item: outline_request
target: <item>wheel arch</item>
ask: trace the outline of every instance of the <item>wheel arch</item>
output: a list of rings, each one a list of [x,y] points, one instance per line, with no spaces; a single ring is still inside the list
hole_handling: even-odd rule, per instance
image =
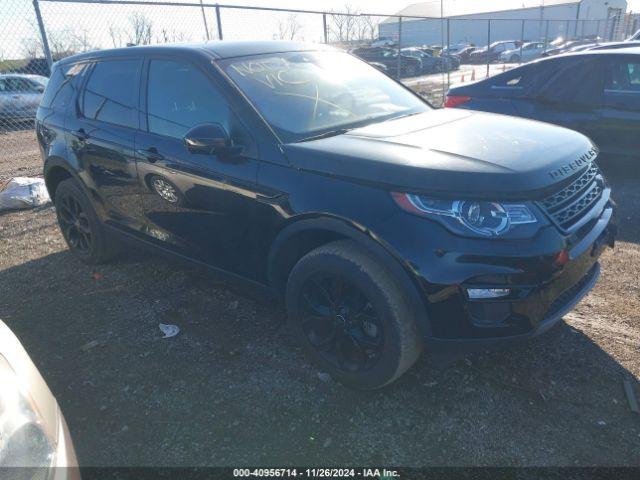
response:
[[[77,178],[73,170],[62,158],[56,157],[51,157],[46,160],[44,168],[44,176],[45,184],[52,202],[55,203],[55,195],[58,185],[63,181],[70,178]]]
[[[296,263],[307,253],[320,246],[337,240],[346,239],[352,240],[364,248],[375,254],[400,283],[403,290],[406,294],[411,307],[423,335],[430,336],[431,330],[428,318],[427,307],[424,298],[420,293],[419,281],[411,271],[409,266],[405,265],[398,253],[381,239],[364,227],[341,217],[322,215],[293,220],[281,229],[271,244],[268,257],[268,278],[269,286],[280,295],[284,293],[289,274]]]

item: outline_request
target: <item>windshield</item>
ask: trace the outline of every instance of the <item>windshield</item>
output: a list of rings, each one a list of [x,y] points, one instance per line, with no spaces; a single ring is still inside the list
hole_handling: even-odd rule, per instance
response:
[[[339,52],[288,52],[230,59],[220,63],[224,70],[250,100],[265,119],[284,141],[293,142],[354,128],[375,122],[430,110],[429,106],[421,99],[376,69],[348,54]]]

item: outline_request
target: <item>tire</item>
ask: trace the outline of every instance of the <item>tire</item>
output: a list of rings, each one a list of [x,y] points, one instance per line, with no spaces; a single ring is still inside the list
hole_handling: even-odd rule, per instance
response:
[[[108,235],[106,229],[99,219],[89,200],[81,189],[76,180],[72,179],[66,179],[59,184],[55,193],[55,205],[58,224],[71,252],[84,263],[91,265],[105,263],[115,258],[119,250],[116,241]]]
[[[518,55],[512,55],[510,58],[510,63],[519,63],[520,61],[520,56]]]
[[[305,255],[293,268],[288,280],[286,292],[286,306],[290,328],[318,367],[338,381],[352,388],[367,390],[380,388],[394,381],[416,362],[422,350],[422,338],[411,308],[396,279],[373,254],[351,240],[341,240],[319,247]]]

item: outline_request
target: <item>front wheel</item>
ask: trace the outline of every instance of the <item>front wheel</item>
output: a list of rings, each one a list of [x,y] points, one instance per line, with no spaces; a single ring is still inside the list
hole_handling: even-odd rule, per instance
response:
[[[512,55],[510,59],[510,63],[519,63],[520,61],[520,56],[518,55]]]
[[[413,314],[405,295],[399,287],[399,283],[374,255],[352,241],[344,240],[322,246],[305,255],[293,268],[288,281],[286,295],[286,304],[290,327],[319,368],[347,386],[360,389],[375,389],[391,383],[408,369],[417,359],[422,349],[421,337]]]

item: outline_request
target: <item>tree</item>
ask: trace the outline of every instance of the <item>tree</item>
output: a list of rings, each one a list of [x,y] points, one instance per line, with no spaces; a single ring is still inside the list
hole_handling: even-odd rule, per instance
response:
[[[117,48],[125,46],[124,34],[122,29],[113,26],[109,26],[108,32],[112,42],[113,48]]]
[[[44,56],[42,42],[39,37],[33,37],[25,38],[22,42],[22,52],[25,58],[30,59],[38,58]]]
[[[302,29],[302,25],[298,22],[298,18],[296,14],[291,14],[283,21],[282,19],[278,24],[278,29],[277,38],[281,40],[296,40],[300,33]]]
[[[378,33],[379,25],[381,20],[379,16],[365,15],[361,15],[359,18],[360,23],[363,30],[363,36],[362,40],[373,40],[378,38]]]
[[[128,44],[137,45],[146,45],[151,44],[153,22],[142,13],[138,12],[135,12],[129,16],[129,25],[130,29],[127,33]]]
[[[329,18],[328,30],[334,41],[347,43],[353,40],[356,36],[356,24],[359,13],[351,6],[347,4],[344,8],[344,12],[340,13],[340,12],[331,11]]]
[[[156,43],[169,43],[184,42],[191,41],[191,36],[181,31],[177,31],[174,29],[170,30],[162,28],[160,34],[156,39]]]
[[[84,52],[92,50],[95,48],[91,42],[89,33],[88,29],[83,29],[76,32],[71,33],[71,37],[74,45],[74,50],[78,52]]]

